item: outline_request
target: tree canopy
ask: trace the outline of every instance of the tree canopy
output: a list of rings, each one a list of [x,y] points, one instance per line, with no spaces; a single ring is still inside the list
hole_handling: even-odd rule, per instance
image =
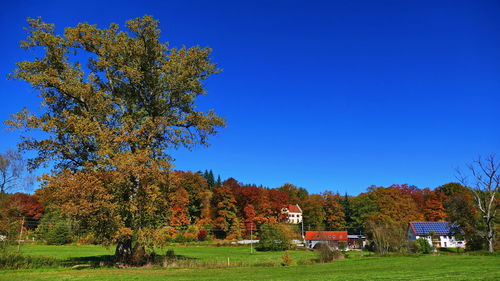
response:
[[[225,125],[225,120],[211,110],[205,112],[198,110],[195,102],[197,97],[206,93],[203,81],[211,75],[220,71],[210,59],[211,49],[198,47],[172,47],[160,41],[159,23],[150,16],[128,20],[123,31],[116,23],[104,28],[85,23],[65,28],[63,34],[57,34],[54,25],[46,23],[39,19],[28,19],[28,38],[20,44],[23,49],[35,49],[43,55],[30,61],[19,62],[11,77],[29,82],[42,99],[42,112],[32,112],[25,108],[6,122],[10,127],[27,131],[42,131],[38,138],[25,134],[20,147],[25,150],[33,150],[38,154],[28,162],[31,169],[49,163],[54,164],[54,173],[44,177],[43,186],[38,192],[45,201],[56,204],[68,214],[77,217],[104,240],[121,243],[126,257],[131,254],[132,242],[140,244],[138,232],[143,228],[158,227],[156,221],[167,201],[168,189],[168,178],[165,173],[172,167],[169,150],[183,146],[191,149],[196,144],[206,145],[209,136]]]

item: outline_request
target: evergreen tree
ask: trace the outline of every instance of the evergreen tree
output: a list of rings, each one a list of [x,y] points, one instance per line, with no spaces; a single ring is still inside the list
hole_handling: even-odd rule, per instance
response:
[[[349,231],[352,226],[353,226],[352,209],[350,202],[349,197],[346,192],[344,198],[342,198],[340,203],[341,203],[345,217],[345,221],[346,227]]]
[[[210,189],[214,187],[215,183],[214,175],[212,170],[211,169],[207,175],[207,181]]]

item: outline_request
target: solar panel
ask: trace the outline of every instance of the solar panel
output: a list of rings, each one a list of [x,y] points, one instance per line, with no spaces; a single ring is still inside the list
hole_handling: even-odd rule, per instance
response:
[[[412,222],[413,228],[415,229],[416,235],[427,235],[431,232],[433,232],[438,235],[448,235],[452,233],[451,227],[456,227],[456,226],[447,222]]]

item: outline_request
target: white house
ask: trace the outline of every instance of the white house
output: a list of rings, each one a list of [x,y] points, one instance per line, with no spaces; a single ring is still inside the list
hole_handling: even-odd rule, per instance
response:
[[[282,208],[281,212],[284,214],[286,214],[286,221],[287,223],[298,224],[302,222],[302,211],[298,204],[294,204],[296,205],[289,205],[286,207]]]
[[[437,248],[464,248],[467,243],[463,240],[459,240],[455,238],[455,234],[460,231],[457,226],[449,222],[409,222],[408,238],[411,242],[419,238],[423,238],[427,240],[430,244]]]

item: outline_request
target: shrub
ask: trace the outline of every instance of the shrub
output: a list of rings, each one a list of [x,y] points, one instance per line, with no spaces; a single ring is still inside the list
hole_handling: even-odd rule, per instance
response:
[[[259,233],[260,235],[259,242],[256,247],[257,250],[262,251],[280,251],[287,250],[291,248],[291,243],[290,239],[285,231],[278,225],[273,225],[266,223],[261,226]]]
[[[415,240],[413,245],[414,247],[414,251],[418,253],[426,254],[430,254],[434,249],[432,245],[424,238],[419,238]]]
[[[284,266],[288,266],[292,265],[293,260],[289,255],[288,251],[285,251],[284,255],[282,257],[282,261],[281,265]]]
[[[198,233],[197,235],[198,241],[205,241],[207,237],[207,233],[208,234],[206,230],[205,229],[201,229]]]
[[[54,258],[47,257],[29,256],[25,256],[19,253],[13,252],[5,253],[0,255],[0,269],[29,269],[47,267],[56,267],[61,262]]]
[[[41,220],[36,230],[36,234],[48,244],[59,245],[70,243],[72,241],[71,237],[70,226],[68,222],[59,212],[55,210],[51,210],[44,215]]]
[[[169,263],[173,262],[177,260],[177,257],[174,250],[172,249],[168,249],[166,252],[165,256],[165,260]]]
[[[339,250],[334,250],[327,246],[328,245],[323,245],[318,247],[317,247],[316,251],[317,257],[317,261],[321,263],[326,263],[345,258]]]
[[[46,233],[45,238],[47,244],[52,245],[62,245],[70,243],[72,241],[70,233],[70,231],[67,225],[62,223],[58,223]]]

